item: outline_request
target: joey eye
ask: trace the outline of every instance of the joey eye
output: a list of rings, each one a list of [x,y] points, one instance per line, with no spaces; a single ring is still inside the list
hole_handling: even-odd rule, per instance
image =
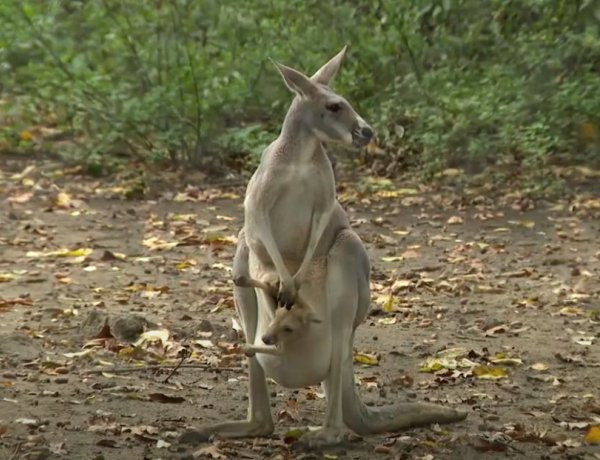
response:
[[[293,330],[291,327],[287,326],[286,325],[283,329],[286,333],[290,333],[294,331]]]
[[[330,103],[332,104],[327,104],[326,107],[327,110],[334,113],[340,111],[342,107],[341,104],[337,103]]]

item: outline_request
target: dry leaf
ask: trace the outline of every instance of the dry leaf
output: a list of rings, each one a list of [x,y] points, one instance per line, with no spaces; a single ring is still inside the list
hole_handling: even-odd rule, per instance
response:
[[[378,365],[379,361],[379,359],[376,355],[365,353],[359,352],[354,355],[354,362],[373,366]]]
[[[530,368],[536,371],[540,372],[544,372],[549,369],[549,366],[547,364],[540,362],[536,363],[534,363],[534,364],[530,366]]]
[[[584,437],[584,442],[588,444],[600,445],[600,425],[593,425],[595,426],[590,426],[587,432]]]
[[[447,220],[447,224],[451,225],[455,225],[464,223],[464,219],[462,217],[458,216],[452,216]]]
[[[483,379],[495,380],[504,378],[508,377],[508,371],[506,368],[480,365],[473,368],[472,373],[476,378]]]
[[[221,452],[216,446],[212,445],[197,450],[193,454],[193,458],[202,458],[223,459],[227,459],[227,456],[221,453]]]

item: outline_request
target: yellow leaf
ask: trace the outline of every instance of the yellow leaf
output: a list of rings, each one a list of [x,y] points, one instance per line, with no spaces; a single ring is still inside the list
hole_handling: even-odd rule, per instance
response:
[[[395,299],[393,295],[389,295],[382,305],[382,310],[387,313],[392,313],[395,309]]]
[[[183,270],[188,269],[196,265],[196,261],[192,259],[190,259],[176,263],[175,267],[179,270]]]
[[[360,352],[354,355],[354,362],[373,366],[378,365],[379,361],[378,357],[374,355]]]
[[[384,262],[392,262],[401,261],[404,259],[400,256],[385,256],[380,259]]]
[[[151,250],[167,250],[171,249],[175,247],[180,243],[176,242],[168,242],[161,239],[157,237],[150,237],[142,241],[142,244],[147,247]]]
[[[462,224],[464,221],[462,217],[458,216],[452,216],[447,220],[447,224],[452,225]]]
[[[473,368],[472,372],[475,377],[481,379],[486,379],[495,380],[505,378],[508,376],[508,371],[506,368],[489,366],[480,365]]]
[[[535,222],[531,220],[524,220],[514,221],[512,220],[507,222],[511,225],[517,226],[521,226],[529,229],[533,229],[535,226]]]
[[[380,318],[378,321],[378,323],[386,325],[392,325],[397,323],[397,318],[395,317],[388,317],[386,318]]]
[[[535,363],[529,367],[531,367],[531,369],[541,372],[547,371],[549,367],[547,364],[540,362],[536,363]]]
[[[487,285],[480,284],[475,286],[474,291],[479,293],[496,294],[500,294],[504,292],[504,290],[500,288],[488,285]]]
[[[524,227],[529,229],[533,229],[535,226],[535,222],[531,220],[522,220],[521,222],[520,220],[520,225]]]
[[[212,235],[205,237],[205,241],[209,244],[229,244],[233,245],[237,243],[237,238],[233,236]]]
[[[584,442],[588,443],[589,444],[600,444],[600,425],[596,425],[594,426],[590,426],[585,436],[584,437]]]
[[[67,193],[63,192],[59,192],[55,200],[54,201],[55,206],[65,209],[69,208],[71,205],[71,198]]]
[[[293,428],[285,433],[283,437],[286,441],[290,442],[294,440],[298,439],[305,434],[308,430],[307,428]]]
[[[413,188],[399,188],[401,189],[389,190],[381,190],[375,193],[378,196],[384,198],[397,198],[397,197],[414,195],[418,194],[418,190]]]
[[[580,316],[584,314],[584,310],[578,307],[563,307],[558,313],[562,316]]]
[[[20,139],[24,141],[30,141],[34,138],[33,137],[32,133],[28,130],[24,130],[19,133],[19,135]]]
[[[518,365],[522,364],[522,360],[517,357],[513,357],[504,352],[500,352],[489,358],[490,362],[497,364],[514,365]]]
[[[85,257],[89,255],[93,252],[93,249],[89,248],[77,248],[79,249],[69,250],[64,250],[56,251],[50,254],[50,255],[54,255],[60,257]]]
[[[0,273],[0,282],[7,282],[16,279],[16,276],[12,274],[8,273]]]
[[[462,347],[457,347],[453,348],[448,348],[440,351],[436,353],[436,356],[440,358],[452,359],[456,359],[465,357],[469,353],[467,349]]]
[[[454,177],[462,174],[463,172],[463,170],[462,169],[454,168],[447,168],[441,172],[442,175],[448,177]]]
[[[238,199],[242,197],[238,194],[230,192],[226,192],[219,195],[218,198],[223,199]]]
[[[191,221],[195,220],[196,216],[196,214],[176,214],[172,216],[171,215],[171,220],[174,221]]]

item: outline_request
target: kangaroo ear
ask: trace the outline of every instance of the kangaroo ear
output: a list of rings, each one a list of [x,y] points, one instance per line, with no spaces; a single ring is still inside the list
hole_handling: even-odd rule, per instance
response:
[[[333,79],[339,70],[346,53],[347,47],[348,46],[344,46],[344,48],[319,69],[311,78],[312,81],[326,85]]]
[[[292,68],[273,61],[273,62],[279,71],[287,87],[293,92],[303,97],[307,97],[308,98],[314,95],[317,91],[317,86],[306,76],[302,73]]]

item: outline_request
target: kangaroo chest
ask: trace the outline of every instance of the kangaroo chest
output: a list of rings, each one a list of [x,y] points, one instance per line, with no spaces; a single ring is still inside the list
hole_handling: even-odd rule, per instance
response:
[[[331,166],[325,157],[325,165],[321,160],[299,165],[288,165],[276,168],[265,173],[259,173],[247,191],[246,210],[246,233],[249,246],[260,257],[264,252],[261,242],[261,232],[264,222],[259,220],[266,218],[269,223],[268,227],[278,248],[284,257],[291,260],[301,260],[304,254],[316,218],[335,207],[335,186]]]

